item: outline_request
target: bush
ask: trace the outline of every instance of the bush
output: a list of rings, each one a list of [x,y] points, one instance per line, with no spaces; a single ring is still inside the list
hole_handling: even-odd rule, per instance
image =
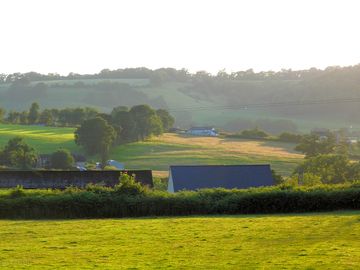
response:
[[[140,183],[136,182],[134,176],[129,175],[125,173],[122,173],[120,177],[120,183],[114,187],[116,193],[122,194],[133,195],[139,195],[144,193],[145,191],[145,189]]]
[[[123,175],[120,184],[114,188],[109,188],[98,186],[89,186],[85,189],[70,188],[64,191],[48,190],[24,190],[18,191],[10,190],[7,194],[2,192],[0,196],[0,218],[101,218],[120,217],[194,215],[219,214],[250,214],[305,212],[343,210],[351,210],[360,209],[360,190],[359,183],[338,185],[320,185],[309,187],[301,187],[285,184],[275,187],[252,188],[243,190],[207,189],[196,191],[186,191],[172,194],[162,191],[150,191],[138,187],[131,176]]]

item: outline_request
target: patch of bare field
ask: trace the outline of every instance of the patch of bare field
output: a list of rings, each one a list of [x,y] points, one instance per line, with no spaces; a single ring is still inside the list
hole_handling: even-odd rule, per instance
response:
[[[301,154],[299,154],[292,151],[292,147],[285,143],[275,143],[260,141],[256,141],[240,139],[231,139],[212,137],[195,137],[183,136],[176,134],[167,133],[155,139],[156,140],[166,143],[197,146],[202,147],[203,149],[186,150],[193,153],[197,152],[200,153],[204,151],[219,151],[218,155],[227,155],[231,156],[236,155],[253,155],[274,157],[299,159],[305,157]]]

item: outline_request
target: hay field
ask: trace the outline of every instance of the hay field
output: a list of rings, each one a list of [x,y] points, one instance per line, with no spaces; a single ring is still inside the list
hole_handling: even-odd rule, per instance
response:
[[[267,163],[271,164],[274,169],[285,175],[289,175],[302,159],[303,155],[295,153],[293,149],[295,145],[290,143],[256,141],[250,140],[214,138],[210,137],[191,137],[168,133],[161,136],[150,139],[144,142],[133,143],[121,146],[115,149],[112,153],[112,158],[125,162],[127,167],[136,169],[147,168],[159,171],[167,171],[169,165],[191,165],[214,164],[223,164],[227,165],[238,164],[252,164]]]

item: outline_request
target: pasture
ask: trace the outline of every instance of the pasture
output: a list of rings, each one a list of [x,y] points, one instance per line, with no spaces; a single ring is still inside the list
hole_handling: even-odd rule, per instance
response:
[[[196,164],[243,164],[270,163],[275,170],[286,175],[290,174],[294,168],[301,160],[303,156],[293,151],[294,144],[289,143],[245,140],[243,139],[231,139],[204,137],[186,137],[175,134],[168,133],[158,137],[155,137],[143,142],[137,142],[119,146],[112,150],[110,158],[124,162],[128,169],[149,169],[166,172],[169,165]],[[0,148],[11,138],[18,136],[24,137],[26,141],[36,149],[38,153],[51,153],[61,147],[66,148],[73,152],[82,153],[82,148],[77,146],[74,142],[74,128],[64,128],[18,125],[8,125],[0,124]],[[90,157],[89,160],[97,161],[97,157]]]
[[[6,269],[172,269],[312,269],[357,269],[360,265],[360,243],[357,237],[360,233],[359,211],[341,212],[310,214],[225,216],[125,219],[36,221],[0,220],[0,269]]]

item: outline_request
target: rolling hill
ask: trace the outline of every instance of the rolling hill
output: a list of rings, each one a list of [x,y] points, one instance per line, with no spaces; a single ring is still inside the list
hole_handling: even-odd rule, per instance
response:
[[[161,136],[152,138],[146,141],[142,142],[131,143],[119,146],[112,150],[111,154],[111,158],[125,163],[127,169],[150,169],[166,173],[168,169],[169,165],[194,164],[245,164],[270,163],[275,170],[284,175],[289,175],[297,164],[302,160],[303,156],[293,151],[294,144],[288,143],[256,141],[240,139],[210,138],[212,137],[186,137],[176,134],[167,133]],[[0,124],[0,148],[11,138],[18,136],[24,137],[26,141],[36,149],[38,153],[51,153],[61,147],[66,148],[75,153],[83,153],[82,149],[74,143],[74,128],[63,128],[17,125],[8,125]],[[97,161],[97,157],[90,157],[89,160]]]

